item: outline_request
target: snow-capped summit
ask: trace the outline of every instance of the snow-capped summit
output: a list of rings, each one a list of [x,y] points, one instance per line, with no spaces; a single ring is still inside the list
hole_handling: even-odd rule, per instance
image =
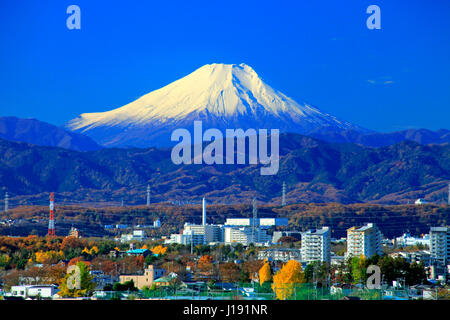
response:
[[[130,146],[147,147],[153,145],[162,146],[171,144],[170,133],[176,128],[183,127],[190,130],[193,120],[202,120],[204,128],[211,127],[220,129],[255,128],[280,129],[281,132],[296,132],[306,134],[322,128],[344,130],[348,129],[359,130],[358,127],[321,112],[316,108],[305,103],[300,104],[266,84],[251,67],[245,64],[208,64],[190,74],[160,89],[153,91],[122,107],[102,113],[85,113],[67,123],[66,128],[86,134],[104,146]]]

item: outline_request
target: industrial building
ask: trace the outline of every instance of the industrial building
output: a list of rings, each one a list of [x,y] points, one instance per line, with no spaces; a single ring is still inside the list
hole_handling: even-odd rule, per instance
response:
[[[287,226],[288,224],[288,219],[286,218],[258,218],[256,224],[261,227],[282,226]],[[253,222],[253,218],[227,218],[225,224],[227,226],[252,226]]]
[[[251,243],[257,245],[269,243],[272,237],[268,235],[266,231],[260,228],[244,227],[238,227],[224,226],[223,231],[224,229],[224,243],[227,244],[239,243],[245,246],[249,245]]]
[[[223,242],[223,233],[222,226],[220,225],[198,225],[185,223],[183,231],[192,231],[196,235],[203,235],[204,237],[204,244],[208,244],[212,242]]]
[[[183,229],[179,234],[173,234],[164,242],[168,244],[177,243],[187,245],[192,243],[193,245],[202,244],[210,244],[221,243],[232,244],[239,243],[245,245],[252,243],[259,245],[269,243],[271,238],[264,229],[271,226],[276,226],[287,225],[287,219],[283,218],[263,218],[259,219],[251,218],[227,218],[225,225],[219,225],[207,224],[206,201],[203,197],[202,204],[202,225],[187,223],[184,224]],[[254,216],[256,217],[256,205],[254,200]],[[252,224],[254,220],[256,223]]]

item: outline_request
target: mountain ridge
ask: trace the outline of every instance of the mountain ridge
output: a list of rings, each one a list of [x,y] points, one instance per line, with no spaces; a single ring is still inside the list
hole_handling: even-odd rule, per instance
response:
[[[175,165],[170,161],[170,148],[136,148],[128,149],[108,148],[95,151],[80,152],[54,147],[44,147],[4,140],[0,140],[0,151],[3,156],[0,160],[0,183],[10,194],[12,199],[36,199],[49,196],[45,193],[52,191],[65,194],[65,198],[71,201],[120,201],[123,197],[127,203],[144,203],[146,185],[151,184],[153,201],[193,201],[205,196],[212,202],[242,202],[257,197],[260,202],[279,202],[281,195],[281,185],[284,180],[288,187],[287,198],[289,202],[320,202],[401,204],[420,198],[440,203],[444,201],[450,176],[450,145],[422,145],[409,141],[386,147],[373,148],[350,144],[329,143],[297,134],[281,134],[280,139],[280,170],[276,176],[259,176],[259,166],[245,165]]]
[[[79,151],[91,151],[100,149],[101,147],[90,138],[81,134],[68,131],[48,123],[35,119],[26,119],[15,117],[0,117],[0,138],[12,141],[27,142],[35,145],[46,146],[54,146]]]

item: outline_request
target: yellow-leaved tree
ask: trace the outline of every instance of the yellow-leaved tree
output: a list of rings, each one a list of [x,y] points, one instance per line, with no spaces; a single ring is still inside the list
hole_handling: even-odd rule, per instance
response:
[[[149,250],[151,250],[153,254],[162,255],[164,255],[166,253],[167,249],[167,247],[163,247],[162,245],[157,245],[159,246],[156,246],[151,249]]]
[[[267,262],[265,262],[259,271],[259,281],[261,286],[266,282],[271,281],[272,279],[272,271],[269,263]]]
[[[64,258],[64,254],[61,250],[59,251],[52,250],[43,252],[45,251],[40,250],[40,251],[35,252],[35,260],[37,263],[48,264],[54,264]]]
[[[279,300],[285,300],[290,298],[294,294],[295,286],[296,284],[305,282],[305,279],[301,264],[294,260],[289,260],[273,277],[273,281],[272,288],[276,295]]]
[[[90,249],[89,250],[86,246],[82,251],[82,253],[85,253],[89,255],[97,254],[99,251],[99,250],[97,246],[94,246]]]

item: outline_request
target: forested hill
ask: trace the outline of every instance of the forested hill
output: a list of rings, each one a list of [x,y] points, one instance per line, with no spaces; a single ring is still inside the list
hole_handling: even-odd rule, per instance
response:
[[[224,203],[242,203],[256,197],[261,203],[280,202],[283,180],[287,185],[287,199],[289,203],[320,202],[333,202],[348,203],[363,202],[399,204],[421,198],[437,203],[444,203],[447,198],[447,186],[450,179],[450,145],[422,145],[408,141],[387,147],[373,148],[352,144],[329,143],[296,134],[283,134],[280,138],[280,168],[278,174],[273,176],[261,176],[258,165],[176,165],[171,162],[170,149],[104,149],[96,151],[80,152],[54,147],[44,147],[4,140],[0,140],[0,186],[10,193],[11,205],[48,203],[48,192],[55,192],[57,201],[87,202],[124,200],[126,204],[145,204],[145,187],[150,183],[153,202],[184,200],[196,201],[205,196],[209,202]]]

